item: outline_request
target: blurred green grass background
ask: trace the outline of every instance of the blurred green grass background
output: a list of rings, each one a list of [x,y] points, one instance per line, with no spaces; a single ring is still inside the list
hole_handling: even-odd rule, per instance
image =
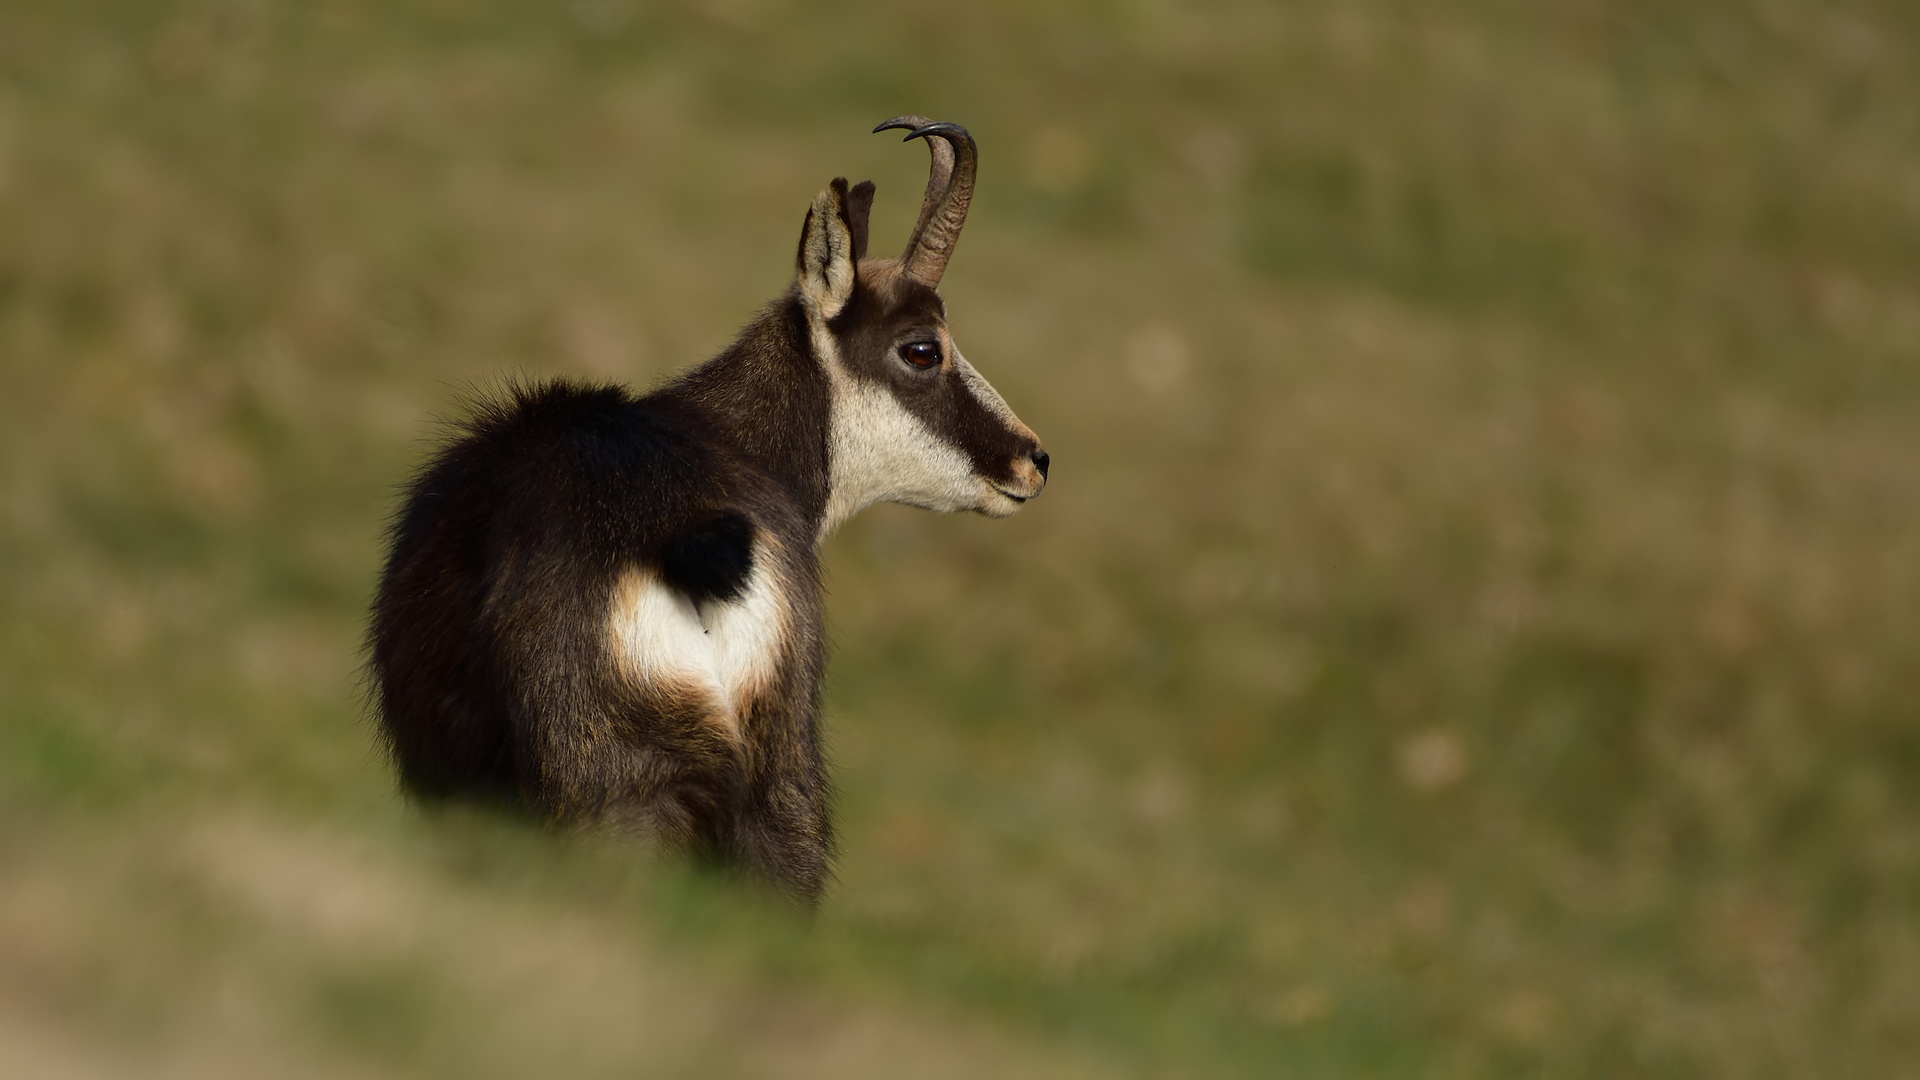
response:
[[[1920,15],[1902,3],[1760,2],[838,3],[10,2],[0,9],[0,1065],[6,1076],[1916,1076],[1920,1064]],[[786,283],[805,205],[832,175],[877,179],[876,247],[902,242],[925,177],[925,152],[865,130],[910,110],[967,123],[982,143],[981,192],[945,288],[958,340],[1054,452],[1054,486],[1010,523],[874,510],[828,544],[835,660],[827,699],[843,846],[837,889],[811,925],[700,875],[603,842],[401,804],[359,706],[358,637],[392,495],[464,391],[519,372],[651,381],[710,354]]]

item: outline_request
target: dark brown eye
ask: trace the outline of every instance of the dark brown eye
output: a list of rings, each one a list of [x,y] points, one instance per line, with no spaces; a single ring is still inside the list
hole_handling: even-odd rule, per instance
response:
[[[914,342],[900,346],[899,354],[903,360],[919,368],[929,368],[940,364],[940,350],[936,344],[928,342]]]

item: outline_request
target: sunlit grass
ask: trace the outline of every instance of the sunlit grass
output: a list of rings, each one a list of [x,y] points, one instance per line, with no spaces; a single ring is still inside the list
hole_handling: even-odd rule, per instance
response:
[[[1907,673],[1920,666],[1920,129],[1916,26],[1898,6],[1261,4],[823,7],[757,0],[650,6],[539,5],[12,4],[0,18],[0,957],[0,1072],[516,1075],[1898,1075],[1920,1056],[1920,732]],[[837,887],[816,919],[626,847],[472,813],[422,815],[399,802],[360,711],[358,635],[391,496],[463,394],[517,372],[651,381],[709,354],[786,281],[805,203],[834,174],[877,179],[876,245],[905,237],[925,156],[864,130],[909,109],[964,121],[983,144],[981,194],[945,288],[958,339],[1053,452],[1048,495],[1007,523],[877,509],[830,543],[830,729],[843,845]]]

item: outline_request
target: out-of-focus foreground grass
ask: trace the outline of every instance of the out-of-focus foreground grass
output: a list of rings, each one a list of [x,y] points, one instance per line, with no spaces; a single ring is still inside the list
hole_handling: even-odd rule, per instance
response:
[[[0,9],[0,1065],[5,1075],[1899,1076],[1920,1058],[1920,22],[1896,3],[1600,3],[818,4],[92,3],[12,0]],[[836,647],[828,699],[844,846],[837,889],[812,925],[638,852],[477,815],[422,816],[400,803],[358,705],[357,640],[392,494],[465,388],[517,372],[652,380],[710,353],[785,283],[807,201],[834,174],[878,179],[877,247],[901,243],[925,177],[925,152],[864,131],[908,110],[964,121],[982,141],[981,192],[945,288],[959,340],[1054,452],[1053,488],[1011,523],[875,510],[828,544]]]

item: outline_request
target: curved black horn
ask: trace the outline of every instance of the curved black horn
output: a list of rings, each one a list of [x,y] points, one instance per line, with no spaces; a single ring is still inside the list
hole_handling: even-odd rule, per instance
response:
[[[953,147],[944,140],[930,138],[927,142],[932,157],[930,174],[923,201],[923,205],[911,233],[906,250],[910,253],[917,245],[950,181],[954,164]],[[926,117],[917,115],[902,115],[884,122],[873,129],[873,133],[891,129],[918,130],[935,122]]]
[[[926,138],[932,155],[932,166],[922,210],[903,256],[904,269],[913,278],[934,287],[941,278],[970,206],[977,166],[977,148],[966,128],[950,122],[933,122],[924,117],[911,115],[893,118],[873,130],[910,129],[905,139]]]

